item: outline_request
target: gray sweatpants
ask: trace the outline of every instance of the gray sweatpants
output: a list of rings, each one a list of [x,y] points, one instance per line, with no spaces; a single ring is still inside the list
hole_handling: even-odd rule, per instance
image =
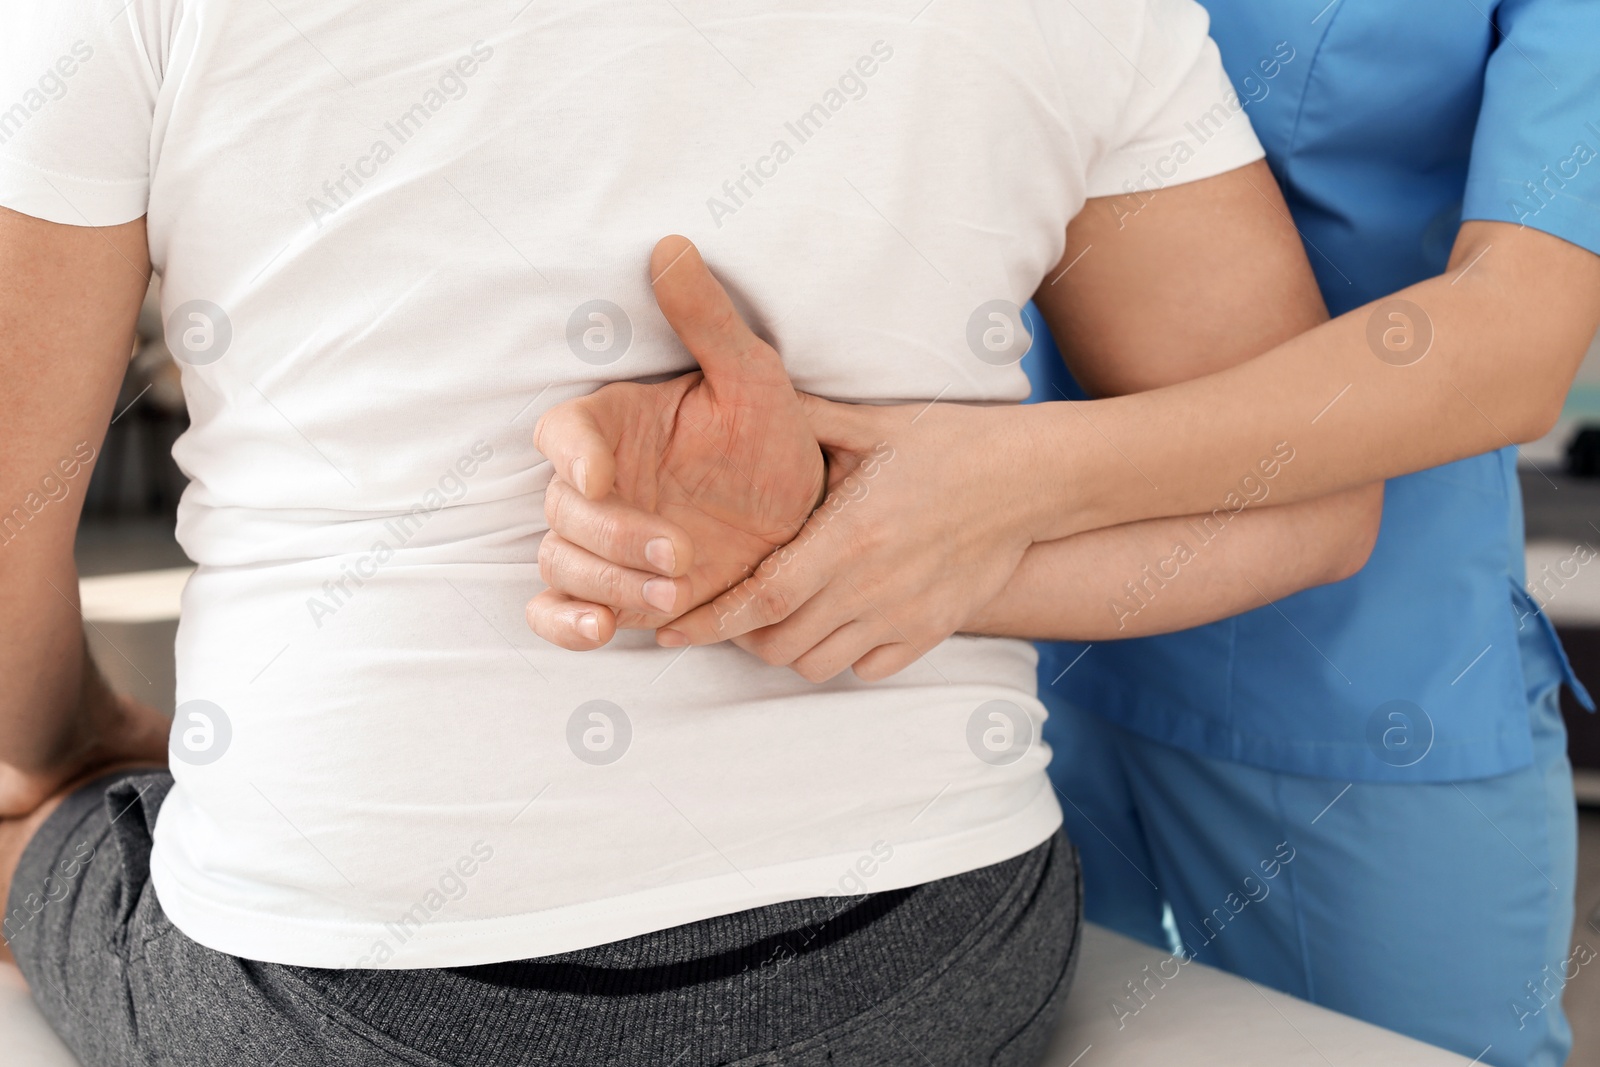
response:
[[[1031,1067],[1039,1062],[1069,983],[1078,942],[1080,887],[1075,853],[1062,835],[1013,860],[911,889],[855,897],[803,900],[747,911],[561,955],[475,967],[405,971],[327,970],[253,962],[212,951],[190,940],[168,922],[149,884],[150,828],[172,781],[167,774],[122,774],[76,792],[46,821],[22,857],[7,907],[4,932],[45,1016],[87,1067],[145,1064],[244,1067],[376,1067],[380,1065],[699,1067],[717,1065]]]

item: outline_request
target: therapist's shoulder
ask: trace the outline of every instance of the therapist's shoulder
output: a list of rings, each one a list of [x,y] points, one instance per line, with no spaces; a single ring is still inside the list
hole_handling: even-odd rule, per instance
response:
[[[1502,0],[1494,12],[1499,37],[1485,64],[1482,103],[1473,140],[1469,178],[1463,204],[1463,219],[1510,222],[1545,232],[1600,255],[1600,3],[1587,0]]]

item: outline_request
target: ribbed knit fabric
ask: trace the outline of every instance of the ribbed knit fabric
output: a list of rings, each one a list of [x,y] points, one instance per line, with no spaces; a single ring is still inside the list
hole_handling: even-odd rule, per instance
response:
[[[939,1067],[1037,1063],[1065,988],[1077,942],[1078,883],[1075,854],[1061,836],[1007,862],[901,891],[796,901],[740,912],[596,947],[542,958],[444,970],[321,970],[241,960],[200,947],[170,925],[148,887],[149,829],[171,782],[166,775],[123,775],[96,783],[68,799],[29,844],[12,890],[7,933],[45,1013],[86,1064],[379,1065],[695,1067],[764,1063],[839,1065],[927,1062]],[[92,855],[64,876],[70,857]]]

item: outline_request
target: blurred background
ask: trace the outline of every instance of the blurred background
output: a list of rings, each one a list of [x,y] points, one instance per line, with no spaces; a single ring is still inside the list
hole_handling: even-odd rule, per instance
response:
[[[175,510],[186,481],[170,456],[171,446],[188,424],[177,368],[163,340],[158,296],[153,285],[139,321],[139,337],[101,456],[89,483],[76,550],[91,648],[107,677],[119,688],[169,712],[173,709],[174,652],[179,593],[192,565],[173,538]],[[1600,341],[1598,337],[1570,394],[1562,420],[1553,433],[1521,450],[1520,472],[1525,501],[1530,579],[1564,562],[1566,574],[1580,545],[1600,554]],[[1573,940],[1600,951],[1600,717],[1588,715],[1565,693],[1563,697],[1581,814],[1578,907]],[[1579,677],[1600,696],[1600,559],[1595,559],[1551,595],[1539,595],[1563,639]],[[1582,969],[1564,992],[1577,1043],[1570,1063],[1600,1065],[1600,966]]]

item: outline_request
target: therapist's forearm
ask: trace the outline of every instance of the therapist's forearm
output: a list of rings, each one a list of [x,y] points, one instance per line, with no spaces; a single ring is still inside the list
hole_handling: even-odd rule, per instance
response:
[[[1041,640],[1103,641],[1169,633],[1231,617],[1310,587],[1346,579],[1364,564],[1375,542],[1384,489],[1379,483],[1293,505],[1244,507],[1241,511],[1151,520],[1093,531],[1031,547],[1003,591],[962,628],[963,632]]]
[[[1053,538],[1103,526],[1210,510],[1279,442],[1289,442],[1298,457],[1273,484],[1276,501],[1301,501],[1537,438],[1550,428],[1600,319],[1600,257],[1540,232],[1497,223],[1469,222],[1464,225],[1448,273],[1336,318],[1233,368],[1148,392],[1076,404],[1037,405],[1023,413],[1039,462],[1029,481],[1039,501],[1040,528]],[[1379,358],[1368,340],[1369,321],[1396,298],[1408,300],[1423,310],[1434,332],[1430,350],[1416,362],[1402,367]]]

